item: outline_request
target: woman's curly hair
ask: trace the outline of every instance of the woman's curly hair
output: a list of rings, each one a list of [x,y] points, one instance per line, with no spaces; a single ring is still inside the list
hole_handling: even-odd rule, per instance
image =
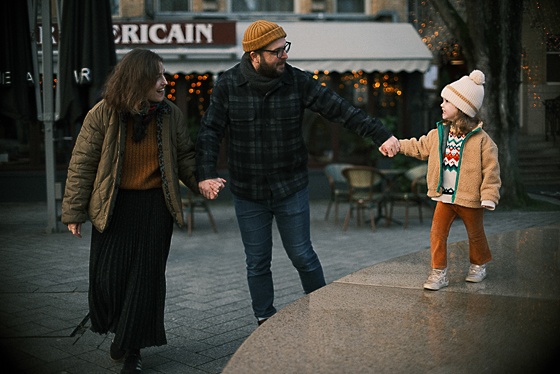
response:
[[[149,105],[147,94],[154,87],[161,72],[161,66],[163,59],[157,54],[149,50],[138,48],[127,53],[117,65],[107,79],[104,88],[103,96],[108,105],[116,111],[128,113],[138,113],[140,109]]]

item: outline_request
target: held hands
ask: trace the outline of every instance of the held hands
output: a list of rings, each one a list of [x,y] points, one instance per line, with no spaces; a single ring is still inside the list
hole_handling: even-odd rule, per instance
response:
[[[398,140],[395,136],[392,136],[379,147],[379,150],[384,156],[393,157],[399,152],[400,148],[400,144]]]
[[[82,238],[81,233],[81,223],[72,223],[68,224],[68,230],[75,236],[79,238]]]
[[[209,179],[199,182],[198,185],[200,193],[207,199],[216,199],[220,190],[222,190],[225,186],[226,180],[222,178],[217,178],[213,179]]]

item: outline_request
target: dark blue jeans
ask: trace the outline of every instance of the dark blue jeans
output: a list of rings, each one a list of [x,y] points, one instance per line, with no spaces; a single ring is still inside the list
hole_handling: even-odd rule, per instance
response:
[[[271,268],[272,252],[272,222],[275,217],[284,248],[293,265],[298,272],[305,293],[310,293],[325,285],[325,281],[320,261],[311,244],[310,231],[309,192],[306,188],[284,199],[278,201],[274,200],[252,201],[243,199],[236,196],[233,197],[239,227],[245,250],[248,284],[252,300],[252,305],[254,313],[257,318],[267,318],[273,315],[276,311],[273,304],[274,298],[274,292]]]

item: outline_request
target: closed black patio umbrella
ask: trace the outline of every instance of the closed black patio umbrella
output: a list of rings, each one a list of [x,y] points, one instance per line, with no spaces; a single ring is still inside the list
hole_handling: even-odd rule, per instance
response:
[[[34,85],[34,80],[39,78],[33,75],[33,67],[32,50],[27,1],[3,1],[0,5],[0,113],[4,116],[18,120],[36,120],[37,114]]]
[[[116,58],[110,6],[110,0],[63,0],[61,11],[61,20],[59,24],[59,86],[58,119],[64,120],[70,124],[81,121],[91,107],[99,100],[105,79],[116,63]]]

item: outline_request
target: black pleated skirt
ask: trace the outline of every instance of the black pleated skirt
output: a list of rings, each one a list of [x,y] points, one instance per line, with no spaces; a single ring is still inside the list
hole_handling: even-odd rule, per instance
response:
[[[119,190],[112,217],[106,230],[102,233],[93,228],[91,241],[89,279],[89,305],[92,331],[102,334],[110,332],[115,334],[114,341],[121,349],[136,349],[166,344],[164,317],[166,286],[165,273],[173,229],[173,219],[166,206],[162,189],[152,189],[143,191],[135,190]]]

